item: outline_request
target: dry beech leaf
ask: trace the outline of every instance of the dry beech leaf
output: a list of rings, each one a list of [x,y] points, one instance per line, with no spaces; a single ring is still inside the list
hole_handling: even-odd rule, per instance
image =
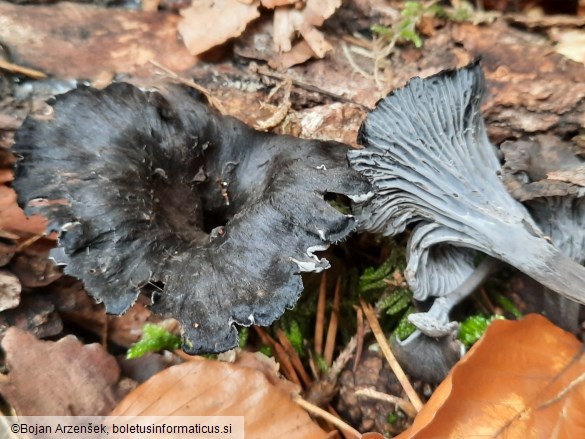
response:
[[[181,71],[191,66],[194,61],[177,37],[176,28],[179,17],[169,13],[159,12],[147,12],[107,9],[94,6],[70,3],[19,6],[0,2],[0,40],[11,53],[14,62],[20,65],[34,68],[59,77],[93,79],[103,76],[104,72],[114,73],[118,72],[135,73],[142,67],[150,69],[149,61],[154,59],[172,70]]]
[[[178,29],[189,52],[193,55],[198,55],[226,41],[231,38],[239,36],[244,30],[249,22],[260,16],[258,9],[259,2],[255,1],[249,5],[237,0],[199,0],[192,2],[191,6],[181,10],[182,19],[178,25]]]
[[[246,438],[326,439],[328,435],[314,423],[306,412],[292,401],[289,393],[270,383],[269,379],[258,369],[220,362],[202,359],[197,361],[190,361],[164,370],[140,386],[126,397],[113,412],[113,416],[244,416]]]
[[[0,393],[14,409],[17,415],[26,416],[106,415],[118,402],[117,385],[120,373],[116,360],[103,349],[101,345],[93,344],[84,345],[73,336],[67,336],[56,342],[39,340],[29,333],[13,327],[8,329],[2,341],[2,346],[6,355],[6,364],[9,371],[0,381]]]
[[[291,50],[293,46],[293,40],[298,31],[318,58],[323,58],[332,48],[323,35],[316,27],[321,26],[326,19],[330,17],[341,4],[341,0],[308,0],[302,10],[298,10],[292,7],[279,7],[275,8],[274,19],[274,29],[273,38],[276,49],[280,52],[287,52]]]
[[[399,439],[454,438],[468,439],[473,438],[585,438],[585,359],[580,342],[572,335],[555,326],[541,315],[529,315],[520,321],[497,321],[492,324],[485,335],[452,370],[417,417],[412,427],[400,435]]]
[[[277,70],[284,71],[293,66],[299,64],[301,64],[313,57],[315,54],[309,45],[306,41],[301,41],[293,46],[288,52],[282,52],[277,55],[268,61],[268,65],[272,68]]]
[[[39,215],[32,216],[27,218],[22,210],[17,203],[17,197],[14,190],[4,185],[0,185],[0,230],[13,233],[18,236],[39,235],[45,232],[47,223],[46,219]]]

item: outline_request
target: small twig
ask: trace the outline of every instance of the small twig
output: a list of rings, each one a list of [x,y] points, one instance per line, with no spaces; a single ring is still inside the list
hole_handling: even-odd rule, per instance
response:
[[[358,73],[367,79],[371,80],[374,79],[374,76],[370,74],[361,68],[355,61],[352,56],[348,47],[345,43],[342,43],[342,49],[345,56],[351,67]]]
[[[373,308],[362,299],[360,299],[360,302],[365,315],[380,347],[390,366],[403,388],[407,396],[417,411],[421,411],[423,404],[403,370],[393,354],[391,349],[382,330]]]
[[[342,418],[336,410],[335,410],[331,404],[327,405],[327,411],[332,415],[339,419],[343,419]],[[337,430],[342,435],[344,439],[354,439],[353,433],[350,433],[346,431],[342,430]]]
[[[282,346],[262,329],[257,326],[253,326],[254,329],[260,337],[262,342],[263,343],[272,347],[276,358],[280,364],[282,368],[282,372],[285,377],[296,384],[301,385],[300,380],[292,364],[290,359]]]
[[[323,355],[323,340],[324,324],[325,316],[326,300],[327,278],[327,272],[325,271],[322,275],[321,280],[318,301],[316,315],[315,333],[314,340],[314,348],[316,353],[321,356]]]
[[[354,438],[358,439],[362,436],[358,431],[338,418],[317,406],[314,405],[306,401],[300,397],[294,397],[293,401],[310,413],[326,420],[335,426],[339,429],[349,434]]]
[[[45,73],[38,70],[33,69],[17,65],[2,59],[0,59],[0,69],[6,70],[10,72],[24,75],[34,79],[42,79],[48,77]]]
[[[162,70],[171,78],[200,92],[205,95],[210,104],[218,110],[222,114],[227,114],[227,112],[221,104],[212,94],[208,89],[196,83],[192,80],[187,79],[182,77],[176,73],[162,65],[154,60],[149,60],[149,62],[158,68]]]
[[[353,46],[357,46],[357,47],[366,49],[367,51],[371,52],[373,45],[372,41],[364,38],[360,36],[344,35],[340,38],[346,42]]]
[[[496,308],[490,299],[486,292],[484,288],[480,288],[480,291],[481,297],[485,303],[484,305],[487,309],[487,310],[490,316],[496,313]]]
[[[360,361],[363,350],[364,338],[364,329],[363,312],[361,308],[357,308],[357,342],[356,353],[354,358],[354,362],[352,370],[355,375],[356,371]]]
[[[205,357],[204,357],[197,355],[190,355],[186,353],[181,349],[177,349],[173,351],[175,355],[185,361],[198,361],[205,360]]]
[[[320,406],[323,406],[329,402],[335,395],[339,376],[351,358],[356,348],[356,343],[357,337],[353,336],[343,350],[327,371],[326,375],[319,380],[313,383],[305,394],[307,400]]]
[[[365,105],[348,98],[320,88],[315,86],[295,79],[291,79],[293,85],[311,92],[317,93],[335,100],[336,101],[352,104],[357,106],[366,111],[370,111],[374,108],[369,107]],[[274,79],[284,80],[287,76],[272,71],[265,67],[258,67],[255,72],[263,76]]]
[[[325,347],[324,354],[324,359],[327,365],[331,367],[335,345],[335,341],[337,333],[339,314],[340,297],[341,287],[341,275],[337,280],[332,310],[328,329],[327,334]]]
[[[311,350],[307,350],[308,356],[308,361],[311,372],[313,376],[314,380],[318,380],[320,378],[321,374],[321,373],[316,364],[315,361],[313,354]]]
[[[291,107],[290,95],[291,95],[292,82],[290,78],[285,78],[285,80],[269,93],[268,100],[284,85],[284,96],[281,104],[275,107],[276,111],[268,119],[257,121],[255,127],[257,130],[266,131],[279,125],[286,117]]]
[[[410,417],[413,418],[416,416],[417,412],[412,403],[401,398],[381,392],[375,390],[371,388],[362,388],[357,390],[356,388],[355,395],[387,402],[397,405],[400,409]]]
[[[292,365],[303,383],[307,388],[313,382],[307,373],[297,352],[292,345],[286,336],[286,335],[281,329],[277,329],[276,333],[280,342],[287,354],[291,361]]]

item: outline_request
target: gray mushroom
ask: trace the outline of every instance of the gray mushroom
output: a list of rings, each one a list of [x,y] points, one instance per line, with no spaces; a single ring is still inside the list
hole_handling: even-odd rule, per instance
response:
[[[580,182],[585,174],[583,170],[585,161],[582,157],[583,149],[572,142],[564,142],[551,135],[538,135],[531,138],[505,142],[501,146],[505,161],[503,168],[503,180],[511,194],[526,205],[532,216],[543,232],[559,250],[576,262],[582,265],[585,261],[585,188]],[[543,292],[543,308],[546,315],[556,324],[570,331],[576,332],[579,327],[579,304],[555,294],[546,288]]]
[[[355,219],[334,209],[323,198],[328,191],[358,198],[371,189],[365,180],[348,167],[345,157],[346,147],[335,142],[317,142],[255,131],[233,118],[220,116],[209,109],[192,90],[171,84],[147,91],[120,82],[100,91],[84,87],[56,97],[50,121],[29,117],[17,133],[14,152],[22,157],[16,168],[15,188],[27,213],[41,213],[48,217],[52,228],[60,231],[59,243],[63,251],[54,253],[69,274],[83,280],[86,288],[98,301],[104,301],[108,313],[125,313],[142,290],[152,295],[155,312],[176,317],[182,324],[184,349],[191,353],[217,353],[236,347],[239,338],[234,323],[268,325],[294,304],[303,288],[300,272],[328,269],[328,261],[315,255],[332,243],[343,239],[356,229]]]
[[[364,149],[347,153],[351,166],[367,178],[375,188],[373,196],[366,201],[355,203],[361,229],[391,235],[399,234],[412,224],[433,224],[433,241],[437,244],[471,248],[511,264],[556,292],[581,303],[585,303],[585,269],[551,245],[524,207],[509,195],[500,179],[501,169],[494,147],[489,142],[479,107],[485,88],[479,63],[475,62],[462,69],[445,71],[425,79],[415,78],[405,87],[394,92],[379,102],[360,128],[359,139]],[[411,257],[420,258],[424,252],[413,246]]]

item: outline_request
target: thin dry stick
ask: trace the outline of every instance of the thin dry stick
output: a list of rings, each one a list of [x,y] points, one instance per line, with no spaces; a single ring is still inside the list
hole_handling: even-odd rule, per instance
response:
[[[311,350],[307,350],[308,356],[308,361],[311,372],[313,376],[314,380],[319,380],[321,373],[317,367],[315,361],[313,354]]]
[[[322,275],[321,280],[316,314],[315,335],[314,337],[315,351],[318,355],[323,356],[323,340],[324,324],[325,316],[326,300],[327,278],[327,272],[325,271]]]
[[[413,418],[416,416],[417,412],[413,405],[410,402],[398,397],[381,392],[375,390],[371,388],[362,388],[355,391],[355,395],[387,402],[397,405],[400,409],[410,417]]]
[[[340,95],[333,93],[310,84],[300,81],[292,79],[292,85],[303,89],[308,91],[317,93],[331,98],[337,101],[352,104],[357,106],[367,111],[374,109],[358,102],[352,100]],[[268,78],[284,80],[288,76],[277,73],[271,70],[267,67],[258,67],[256,70],[257,73]]]
[[[208,89],[196,83],[192,80],[187,79],[180,76],[176,73],[162,65],[154,60],[150,60],[149,62],[158,68],[162,70],[170,77],[178,82],[188,86],[200,92],[205,95],[211,105],[217,109],[221,114],[227,114],[227,112],[221,104],[212,94]]]
[[[354,363],[352,369],[353,373],[355,374],[360,361],[363,349],[364,337],[364,329],[363,312],[361,308],[357,308],[357,342],[356,353],[354,359]]]
[[[326,420],[341,430],[345,432],[358,439],[361,437],[361,434],[356,430],[338,418],[317,406],[310,403],[299,397],[293,399],[295,403],[304,408],[308,412],[314,415],[322,418]]]
[[[181,349],[177,349],[173,351],[175,355],[183,360],[188,361],[200,361],[205,360],[205,357],[197,355],[190,355],[186,353],[182,350]]]
[[[29,77],[35,79],[42,79],[48,77],[45,73],[38,70],[33,69],[17,65],[2,59],[0,59],[0,69],[6,70],[15,73],[21,74]]]
[[[257,326],[253,326],[254,329],[260,337],[262,342],[263,343],[272,347],[274,351],[275,356],[282,367],[282,371],[283,375],[291,381],[300,386],[301,382],[291,362],[291,361],[283,347],[278,343],[263,330]]]
[[[337,413],[333,407],[329,404],[328,406],[327,404],[327,411],[332,415],[339,419],[343,418]],[[342,430],[336,430],[340,432],[344,439],[354,439],[353,433],[350,433],[346,431]]]
[[[299,376],[304,385],[308,386],[313,382],[307,373],[297,352],[288,339],[285,334],[281,329],[277,329],[276,333],[281,344],[289,357],[291,361],[292,365]]]
[[[324,359],[327,365],[331,366],[332,362],[338,325],[339,311],[340,300],[341,282],[341,277],[338,277],[336,285],[334,298],[333,307],[331,314],[329,325],[327,333],[326,343],[324,353]]]
[[[258,121],[254,126],[257,130],[266,131],[279,125],[286,117],[291,107],[291,103],[290,98],[292,86],[292,82],[290,78],[287,78],[273,90],[270,93],[267,99],[268,101],[283,85],[285,89],[283,99],[281,104],[276,106],[276,111],[267,119]],[[264,104],[265,107],[268,104]]]
[[[361,306],[378,343],[390,366],[406,393],[409,399],[417,411],[421,411],[423,404],[392,352],[390,347],[382,330],[373,308],[362,299],[360,299]]]
[[[371,80],[374,79],[374,76],[370,74],[361,68],[355,61],[352,56],[348,47],[345,43],[342,43],[342,46],[343,52],[347,60],[352,68],[358,73],[367,79]]]

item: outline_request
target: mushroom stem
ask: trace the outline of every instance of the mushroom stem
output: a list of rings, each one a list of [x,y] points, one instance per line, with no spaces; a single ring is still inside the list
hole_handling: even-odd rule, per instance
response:
[[[514,242],[515,251],[498,255],[504,261],[516,267],[546,287],[574,301],[585,304],[585,268],[577,263],[540,237],[533,236],[516,226],[513,234],[499,232],[501,237],[507,237]]]
[[[408,320],[417,327],[418,331],[403,341],[399,341],[399,344],[405,345],[412,341],[416,336],[420,336],[421,333],[430,337],[443,337],[458,331],[459,325],[449,321],[449,314],[453,308],[465,298],[475,291],[486,279],[491,274],[502,265],[502,262],[494,258],[487,256],[461,284],[447,295],[436,298],[431,307],[427,312],[409,314]]]

